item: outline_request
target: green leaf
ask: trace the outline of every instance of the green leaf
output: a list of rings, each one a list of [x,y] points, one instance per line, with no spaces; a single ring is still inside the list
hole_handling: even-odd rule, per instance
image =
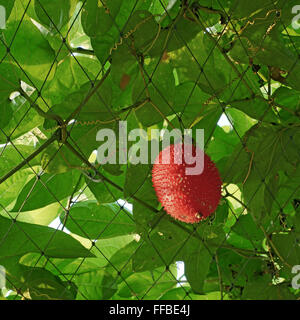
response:
[[[97,200],[99,204],[103,204],[110,203],[117,201],[118,199],[122,197],[122,192],[109,184],[105,182],[101,182],[97,183],[92,181],[87,178],[85,178],[88,187],[91,191]]]
[[[175,261],[182,260],[184,255],[188,238],[187,233],[183,232],[178,226],[174,224],[165,216],[158,215],[153,219],[152,224],[156,227],[151,231],[150,236],[145,235],[145,241],[134,254],[133,259],[133,269],[138,272],[152,269],[163,265],[168,266]],[[192,237],[188,242],[188,244],[196,242]],[[197,245],[198,241],[196,241]]]
[[[164,292],[176,286],[177,282],[176,278],[177,272],[176,265],[171,265],[168,272],[166,272],[165,268],[159,268],[154,270],[150,272],[134,273],[121,283],[119,287],[118,296],[127,299],[137,298],[140,299],[154,300],[158,299],[162,296]],[[155,283],[155,285],[152,284]]]
[[[287,285],[288,284],[284,284],[272,285],[270,275],[265,275],[247,284],[243,292],[242,298],[246,300],[250,299],[261,300],[294,300],[295,296],[291,293]]]
[[[161,19],[160,23],[161,27],[165,25],[164,29],[159,27],[158,25],[153,23],[152,20],[147,21],[135,34],[135,39],[139,39],[144,45],[142,48],[138,47],[139,51],[141,50],[146,51],[146,53],[153,57],[159,56],[160,58],[165,53],[167,54],[176,50],[186,47],[189,42],[196,37],[201,30],[198,24],[193,22],[186,18],[177,11],[175,7],[174,14],[173,12],[175,18],[171,19],[172,14],[168,12],[167,17]],[[143,39],[143,34],[147,35],[148,42],[144,42],[146,38]],[[164,8],[164,12],[169,9],[170,7],[169,5],[168,8]]]
[[[31,211],[21,212],[10,212],[9,214],[3,210],[2,215],[5,217],[13,219],[15,218],[18,221],[34,224],[40,225],[47,226],[55,219],[57,218],[57,217],[61,212],[61,204],[55,203],[47,206],[43,208]],[[63,205],[65,205],[67,201],[64,201]]]
[[[252,175],[256,175],[255,181],[258,183],[269,176],[275,174],[280,170],[289,172],[295,169],[300,160],[299,156],[295,151],[295,146],[299,144],[299,134],[298,129],[291,128],[289,129],[280,126],[262,125],[255,125],[246,133],[242,141],[246,146],[239,144],[229,159],[224,174],[224,180],[236,183],[238,182],[242,182],[246,179],[248,172],[251,173],[251,168],[255,171]],[[240,170],[233,170],[234,167]]]
[[[255,99],[247,99],[239,101],[232,101],[231,100],[230,105],[235,108],[242,111],[250,117],[257,120],[267,122],[275,123],[279,122],[279,121],[272,108],[271,109],[269,103],[265,100],[257,98],[253,98]]]
[[[83,165],[83,161],[67,147],[57,142],[55,142],[45,150],[42,155],[41,161],[42,167],[46,173],[61,173],[69,171],[75,169],[81,169],[86,170],[86,163],[84,168]],[[114,129],[114,124],[107,124],[97,125],[93,123],[90,126],[89,124],[75,125],[74,128],[72,123],[68,128],[70,138],[69,142],[73,147],[76,150],[87,159],[89,159],[93,151],[99,147],[100,143],[96,141],[97,134],[99,130],[104,128],[109,129]]]
[[[233,227],[232,230],[233,231],[239,235],[251,241],[251,243],[259,243],[265,238],[263,233],[260,228],[256,225],[250,213],[239,217],[238,220]]]
[[[236,253],[235,251],[221,248],[217,250],[218,256],[218,260],[219,270],[218,272],[218,267],[216,261],[211,262],[210,271],[207,278],[207,282],[209,282],[213,279],[219,281],[219,271],[221,272],[222,279],[224,284],[232,287],[231,293],[233,300],[241,296],[240,287],[244,287],[248,283],[252,281],[256,281],[259,274],[265,273],[268,269],[266,264],[263,260],[253,259],[248,259]]]
[[[43,120],[22,96],[17,96],[14,100],[10,101],[8,105],[7,105],[11,113],[10,119],[3,125],[3,132],[0,133],[0,143],[7,143],[7,135],[12,141],[18,138],[39,126],[43,123]]]
[[[35,147],[23,145],[18,145],[14,146],[10,145],[6,145],[5,147],[0,147],[1,156],[0,169],[0,174],[1,176],[5,173],[10,171],[12,169],[18,165],[26,158],[32,154],[36,149]],[[39,164],[39,156],[38,156],[28,163],[33,167]]]
[[[23,170],[20,170],[13,175],[0,185],[0,202],[2,206],[6,208],[9,205],[13,204],[16,200],[16,196],[23,188],[27,181],[32,178],[32,170],[28,168]],[[11,170],[18,165],[27,157],[35,151],[35,148],[30,146],[20,145],[13,146],[11,145],[6,145],[0,149],[1,156],[0,169],[0,176],[2,177]],[[38,156],[29,163],[32,168],[36,168],[39,163],[40,156]]]
[[[75,276],[75,282],[78,287],[78,291],[77,300],[107,300],[111,298],[117,290],[117,285],[113,277],[105,272],[105,270],[97,270]]]
[[[258,224],[264,216],[268,213],[265,209],[265,195],[266,189],[263,178],[261,178],[261,174],[256,169],[252,169],[252,171],[248,177],[244,185],[243,192],[245,205],[251,210],[251,213],[256,221]]]
[[[289,173],[285,172],[285,174],[280,174],[277,180],[277,187],[278,189],[276,197],[276,202],[273,206],[272,211],[277,215],[281,208],[285,209],[281,210],[287,214],[294,214],[295,210],[294,201],[300,198],[299,182],[300,172],[300,166],[298,165],[294,170]]]
[[[97,75],[100,70],[101,66],[99,62],[95,57],[89,56],[66,56],[60,63],[56,69],[55,75],[51,81],[47,82],[43,96],[44,98],[48,98],[51,102],[51,105],[54,105],[62,103],[66,96],[70,95],[70,94],[79,90],[87,81],[95,79]],[[76,104],[72,105],[72,108],[76,106],[78,102]]]
[[[107,266],[109,260],[117,251],[125,246],[132,241],[134,235],[127,235],[123,236],[105,239],[99,239],[91,249],[90,251],[95,257],[79,258],[51,258],[51,264],[47,262],[47,257],[41,257],[41,255],[37,253],[29,253],[25,255],[19,260],[21,264],[30,267],[39,267],[44,268],[46,265],[46,269],[50,271],[55,275],[67,274],[75,277],[82,274],[96,271],[101,269]]]
[[[232,11],[233,15],[239,18],[250,16],[251,14],[259,12],[264,11],[265,8],[262,8],[261,4],[259,0],[251,1],[251,3],[247,3],[247,5],[242,5],[242,3],[240,1],[236,0],[234,0],[232,4]],[[270,9],[271,8],[271,4],[270,3],[267,7]]]
[[[70,171],[70,172],[59,174],[44,174],[40,176],[40,178],[35,177],[28,182],[23,189],[19,195],[16,203],[12,211],[28,211],[38,209],[46,206],[52,203],[58,202],[62,200],[72,193],[80,176],[80,172],[76,171]]]
[[[172,289],[166,292],[160,299],[161,300],[181,300],[183,296],[184,297],[187,297],[186,300],[220,300],[221,296],[220,292],[216,291],[217,292],[211,292],[205,295],[197,295],[193,293],[190,292],[189,287],[185,286],[187,287],[180,287]]]
[[[20,74],[18,69],[13,65],[7,62],[2,62],[0,65],[0,77],[1,81],[0,102],[0,109],[1,113],[0,124],[0,128],[4,128],[11,119],[13,114],[13,110],[10,104],[10,94],[19,89],[19,80],[18,75]],[[11,134],[8,131],[7,134]]]
[[[222,108],[217,104],[213,102],[208,102],[210,99],[210,95],[206,93],[197,86],[193,82],[189,81],[180,84],[175,88],[176,90],[174,101],[174,110],[180,114],[181,122],[176,116],[172,122],[177,128],[181,128],[183,123],[185,128],[203,129],[205,134],[204,140],[206,145],[207,144],[215,130],[218,121],[222,113]]]
[[[76,240],[62,231],[53,229],[48,227],[25,223],[19,221],[15,222],[0,216],[1,243],[0,252],[0,259],[11,256],[19,256],[31,252],[44,253],[44,255],[48,257],[65,258],[92,257],[93,255]]]
[[[7,215],[7,212],[3,211],[2,210],[4,207],[8,210],[13,206],[16,200],[16,194],[19,194],[27,182],[31,179],[32,179],[32,173],[31,169],[26,169],[28,170],[21,170],[16,173],[15,174],[0,185],[0,195],[1,199],[0,201],[2,208],[1,206],[1,214],[6,215]]]
[[[156,210],[159,204],[153,186],[149,177],[143,184],[139,186],[138,190],[135,188],[138,191],[135,193],[135,197],[141,200],[145,203],[151,206],[150,208],[139,202],[135,200],[133,202],[133,214],[135,222],[137,226],[137,232],[143,236],[147,235],[149,228],[152,224],[152,221],[155,221],[158,216],[151,208],[152,207]],[[131,189],[132,191],[132,186]]]
[[[218,126],[217,126],[214,131],[213,139],[210,143],[208,149],[207,147],[207,152],[210,156],[214,162],[216,162],[234,151],[235,147],[239,142],[239,138],[234,130],[226,130],[226,131]]]
[[[256,65],[265,65],[269,67],[273,67],[273,79],[290,86],[296,90],[300,90],[298,79],[300,65],[297,63],[298,59],[298,55],[294,48],[288,48],[283,41],[281,32],[283,28],[282,17],[287,14],[289,25],[293,18],[292,11],[293,6],[288,2],[288,8],[282,9],[282,12],[288,11],[283,14],[278,23],[273,22],[277,19],[276,14],[277,10],[268,11],[264,10],[260,16],[253,17],[255,23],[247,25],[235,41],[233,48],[230,52],[232,58],[237,61],[245,63],[251,59]],[[287,73],[286,77],[281,76],[282,73]]]
[[[203,293],[204,282],[207,276],[209,269],[210,264],[213,257],[211,253],[201,242],[198,248],[195,252],[190,252],[184,260],[185,270],[185,275],[194,293],[201,294]]]
[[[78,109],[81,105],[80,111],[75,115],[76,120],[83,120],[76,125],[85,126],[96,126],[103,123],[103,126],[107,126],[118,118],[116,115],[110,108],[112,100],[112,92],[110,79],[106,79],[97,92],[96,92],[90,97],[93,88],[90,82],[83,84],[79,90],[68,95],[61,103],[54,106],[49,111],[49,113],[58,115],[65,119]],[[53,121],[46,120],[45,124],[45,128],[51,128],[54,123]],[[93,85],[97,86],[98,82]]]
[[[54,275],[49,271],[42,268],[34,267],[29,267],[22,265],[13,257],[12,258],[0,259],[1,264],[5,266],[8,288],[14,290],[17,288],[22,295],[35,300],[56,300],[60,299],[67,300],[71,300],[75,298],[76,294],[76,289],[73,284],[62,281],[59,277]]]
[[[91,43],[97,57],[101,63],[106,62],[107,58],[110,54],[116,43],[120,42],[120,31],[128,24],[127,21],[131,14],[136,4],[135,1],[131,0],[126,2],[111,0],[105,2],[106,8],[104,8],[103,3],[90,0],[86,2],[82,12],[82,25],[85,32],[91,39]],[[124,34],[127,32],[124,29]]]
[[[132,274],[133,271],[131,258],[136,251],[141,245],[135,240],[128,243],[123,247],[114,253],[114,255],[110,257],[109,261],[105,269],[105,273],[106,277],[103,278],[103,285],[106,286],[110,282],[110,288],[114,289],[116,285],[123,281]],[[113,277],[113,281],[111,281],[111,277]],[[111,292],[111,296],[114,294]]]
[[[135,52],[142,52],[149,51],[153,45],[153,41],[158,33],[159,29],[159,26],[155,20],[153,15],[147,11],[142,11],[136,10],[131,16],[127,24],[125,29],[125,33],[132,34],[133,41],[135,50]],[[129,49],[130,47],[130,41],[126,40],[126,44]]]
[[[146,181],[149,175],[150,170],[148,165],[139,164],[137,165],[130,165],[127,169],[126,174],[126,178],[124,188],[124,196],[125,198],[129,198],[133,196],[142,188]]]
[[[292,123],[299,122],[299,116],[297,116],[300,112],[299,97],[299,93],[295,90],[285,87],[281,87],[277,89],[273,95],[274,100],[277,105],[281,108],[282,108],[279,113],[281,121],[282,122],[287,124]]]
[[[39,19],[45,26],[49,26],[54,32],[58,32],[69,20],[72,14],[72,9],[74,9],[74,4],[76,4],[75,0],[60,1],[60,0],[49,1],[43,0],[39,0],[34,3],[35,7],[35,11]]]
[[[300,247],[299,245],[300,233],[292,232],[288,234],[276,234],[272,235],[272,240],[280,255],[284,260],[287,264],[288,263],[291,267],[298,264],[299,263],[300,255]]]
[[[12,63],[16,60],[22,69],[23,78],[31,85],[40,88],[40,86],[46,79],[50,80],[53,76],[55,69],[51,68],[52,65],[55,61],[55,57],[54,52],[47,41],[44,38],[38,29],[26,15],[19,27],[19,21],[12,21],[7,24],[7,28],[3,32],[7,45],[13,40],[10,51],[14,58],[15,59],[9,58]],[[5,47],[1,46],[0,49],[0,56],[7,52]],[[17,28],[18,36],[14,37]],[[28,76],[30,76],[30,80],[28,80]]]
[[[65,213],[60,216],[61,221],[66,221],[66,225],[67,229],[74,233],[89,239],[108,238],[129,234],[135,232],[135,225],[129,211],[117,204],[107,204],[99,205],[95,202],[91,201],[83,201],[85,202],[80,202],[72,206],[68,214],[71,217],[67,217]]]
[[[242,138],[247,131],[255,124],[255,121],[246,115],[246,113],[242,112],[239,110],[231,108],[227,108],[229,109],[226,109],[226,115],[230,123],[234,128],[234,130],[238,136],[238,137]]]
[[[229,207],[230,208],[229,204],[227,200],[226,200],[223,202],[221,201],[216,211],[215,216],[214,224],[217,225],[222,224],[220,225],[224,225],[226,222],[228,218],[228,215],[230,211]]]
[[[154,74],[150,84],[148,84],[146,88],[141,74],[139,74],[133,88],[133,102],[135,103],[150,97],[151,101],[146,103],[141,107],[136,110],[136,115],[139,121],[145,126],[150,126],[164,120],[169,115],[175,113],[174,106],[174,97],[176,90],[175,85],[175,81],[173,73],[173,69],[170,64],[161,62],[158,66]],[[147,83],[148,83],[147,75],[144,75]],[[151,68],[147,72],[148,76],[149,76]]]
[[[138,72],[137,63],[137,59],[132,53],[126,45],[119,46],[117,50],[113,51],[112,56],[112,60],[113,62],[111,68],[111,74],[112,78],[115,83],[121,90],[125,90],[133,83]]]
[[[237,70],[242,74],[244,73],[244,79],[246,84],[240,80],[233,68],[228,62],[220,51],[215,49],[215,43],[205,32],[200,32],[194,39],[187,43],[188,45],[181,49],[173,52],[171,55],[171,63],[176,69],[180,83],[187,81],[187,80],[192,81],[198,85],[203,91],[211,96],[210,100],[217,102],[219,105],[222,101],[229,103],[232,101],[247,98],[253,92],[257,94],[262,94],[257,90],[256,79],[252,73],[240,65]],[[253,89],[249,92],[249,88]]]
[[[46,173],[53,174],[59,174],[64,173],[71,170],[75,167],[80,167],[82,162],[67,148],[64,146],[62,146],[56,141],[48,147],[42,154],[40,163],[42,168]]]
[[[100,36],[105,34],[111,29],[114,24],[114,21],[120,10],[121,5],[122,1],[120,0],[115,1],[109,0],[105,2],[105,6],[103,6],[104,3],[96,2],[92,0],[88,0],[85,4],[82,15],[82,21],[83,27],[86,33],[91,37]]]

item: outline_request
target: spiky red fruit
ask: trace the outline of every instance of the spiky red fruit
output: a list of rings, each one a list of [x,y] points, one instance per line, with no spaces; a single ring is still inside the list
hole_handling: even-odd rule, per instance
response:
[[[202,155],[204,162],[204,168],[201,174],[191,175],[186,175],[186,168],[196,166],[188,164],[184,155],[184,144],[173,144],[161,151],[157,157],[153,166],[152,173],[152,180],[158,199],[168,214],[177,219],[187,223],[196,223],[206,218],[215,211],[219,203],[221,196],[221,179],[217,168],[206,153],[192,145],[192,155],[195,156],[197,149],[198,155]],[[170,153],[170,160],[169,164],[162,163],[163,156]],[[174,160],[174,154],[182,159],[180,164]]]

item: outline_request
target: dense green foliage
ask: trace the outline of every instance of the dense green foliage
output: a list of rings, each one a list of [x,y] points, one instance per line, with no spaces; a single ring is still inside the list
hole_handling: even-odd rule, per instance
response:
[[[294,0],[241,1],[237,0],[81,0],[0,0],[7,12],[7,28],[0,31],[0,263],[7,271],[6,289],[2,293],[8,299],[296,299],[300,292],[291,287],[293,265],[300,264],[300,59],[300,31],[292,28]],[[100,147],[95,135],[102,128],[112,128],[117,134],[119,120],[126,120],[129,128],[158,129],[187,128],[205,130],[205,150],[219,168],[223,182],[223,197],[215,215],[196,225],[179,223],[165,214],[157,200],[151,181],[151,165],[98,165],[93,151]],[[133,205],[133,212],[116,203],[120,198]],[[185,278],[179,279],[177,261],[183,261]],[[218,122],[222,115],[227,117],[229,123]]]

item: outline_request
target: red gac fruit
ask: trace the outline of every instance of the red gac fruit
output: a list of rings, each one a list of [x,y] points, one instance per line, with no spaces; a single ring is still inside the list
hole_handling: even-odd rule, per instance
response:
[[[221,198],[221,186],[222,184],[218,169],[211,160],[210,157],[197,147],[192,146],[192,156],[196,157],[196,149],[198,153],[196,161],[202,161],[197,158],[201,156],[204,161],[204,166],[201,174],[191,175],[186,175],[186,167],[194,168],[195,164],[188,164],[184,155],[184,144],[178,144],[169,146],[160,152],[154,163],[152,171],[152,180],[155,191],[159,201],[162,205],[167,213],[176,219],[188,223],[197,223],[215,212]],[[170,159],[169,164],[162,163],[163,156],[170,153]],[[178,153],[181,158],[181,165],[175,160]]]

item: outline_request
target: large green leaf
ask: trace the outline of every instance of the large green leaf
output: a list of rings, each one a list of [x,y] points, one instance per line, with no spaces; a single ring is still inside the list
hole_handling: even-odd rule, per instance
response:
[[[29,18],[30,17],[25,16],[20,26],[18,21],[12,21],[7,24],[7,28],[3,32],[7,46],[12,41],[10,48],[10,51],[14,58],[10,58],[10,61],[20,66],[20,70],[26,80],[26,82],[40,89],[41,84],[47,79],[50,80],[53,76],[55,68],[55,63],[53,68],[52,66],[55,61],[55,57],[54,52],[47,41],[44,38],[38,29]],[[5,46],[0,46],[0,56],[2,56],[6,50]],[[16,32],[18,36],[14,37]]]
[[[198,226],[198,229],[189,228],[185,228],[183,223],[176,222],[165,216],[161,216],[157,215],[150,224],[152,227],[150,235],[143,235],[145,241],[135,253],[133,259],[133,267],[135,271],[143,271],[158,267],[163,265],[167,266],[176,261],[180,260],[191,259],[190,256],[194,255],[195,252],[199,253],[202,249],[201,245],[205,242],[203,253],[207,250],[211,253],[214,253],[216,247],[221,244],[225,236],[221,227],[210,227],[205,224]],[[193,260],[190,264],[194,265]]]
[[[20,170],[13,175],[0,185],[0,202],[3,207],[6,207],[11,204],[16,200],[16,194],[18,194],[29,179],[31,179],[33,173],[30,168],[23,169],[25,170]],[[6,145],[0,149],[1,154],[0,171],[0,176],[2,177],[11,170],[22,162],[26,158],[35,151],[35,148],[31,146],[19,145],[14,146],[10,145]],[[39,161],[39,156],[28,163],[32,168],[37,168]]]
[[[8,172],[19,164],[36,150],[37,149],[31,146],[21,145],[11,146],[13,145],[7,145],[7,146],[0,148],[1,152],[0,174],[0,176],[4,175],[4,173]],[[39,158],[38,156],[28,163],[32,166],[35,166],[39,164]]]
[[[277,7],[271,4],[269,5],[274,10],[267,11],[267,8],[260,8],[260,13],[253,17],[254,24],[249,23],[243,30],[241,34],[235,40],[233,48],[230,53],[235,60],[245,63],[249,59],[258,65],[262,64],[274,68],[273,78],[291,86],[295,89],[299,91],[298,75],[300,66],[298,62],[298,56],[296,51],[290,48],[283,42],[281,31],[287,27],[284,26],[290,24],[293,18],[292,9],[297,3],[292,4],[290,1],[289,3],[284,5],[284,10],[280,5]],[[281,71],[287,73],[287,77],[280,77]],[[280,12],[280,19],[276,16],[277,12]],[[282,23],[287,18],[287,24]]]
[[[1,214],[7,215],[6,211],[2,211],[3,207],[4,208],[8,210],[11,209],[13,205],[14,206],[16,199],[16,194],[19,194],[22,190],[26,183],[32,179],[32,173],[31,169],[24,169],[26,170],[21,170],[17,172],[3,183],[0,186],[0,196],[1,198],[0,203],[2,207],[1,206]]]
[[[42,0],[35,0],[35,9],[36,13],[40,20],[43,24],[52,28],[56,32],[60,30],[69,20],[72,14],[72,9],[74,9],[74,4],[76,4],[76,0],[59,1],[59,0],[50,1]]]
[[[171,288],[175,287],[177,283],[176,277],[177,273],[176,265],[172,265],[167,272],[164,267],[148,272],[138,273],[134,273],[121,283],[118,293],[118,296],[125,299],[129,299],[133,297],[136,297],[140,299],[155,300],[159,298],[167,291]],[[152,284],[155,282],[155,285]]]
[[[242,111],[250,117],[257,120],[266,122],[270,122],[274,123],[279,122],[279,121],[274,112],[267,101],[263,99],[257,98],[253,98],[255,99],[247,99],[239,101],[232,101],[231,100],[230,105],[235,108]]]
[[[198,248],[197,248],[195,252],[190,252],[188,256],[184,259],[185,267],[185,275],[188,281],[189,282],[194,293],[201,294],[203,293],[204,282],[207,276],[209,269],[210,264],[213,257],[211,252],[203,245],[205,244],[200,244]]]
[[[271,279],[269,275],[265,275],[247,284],[243,292],[242,298],[246,300],[250,299],[261,300],[292,300],[296,298],[290,291],[286,283],[275,285],[277,286],[271,285]]]
[[[78,56],[74,57],[69,55],[64,58],[57,67],[55,75],[52,80],[47,83],[45,87],[45,91],[43,95],[44,98],[48,98],[51,102],[51,105],[55,105],[61,103],[65,97],[76,91],[80,90],[81,86],[91,79],[93,82],[100,71],[101,66],[99,62],[95,57],[89,56]],[[75,108],[78,102],[72,106]]]
[[[300,234],[295,232],[292,232],[288,234],[276,234],[272,236],[272,240],[280,255],[284,261],[285,262],[281,261],[280,263],[288,263],[291,267],[298,264],[298,263],[300,256],[300,251],[299,240]]]
[[[169,290],[159,299],[162,300],[181,300],[183,296],[184,297],[187,297],[187,300],[219,300],[221,299],[221,295],[219,291],[211,292],[205,295],[199,295],[189,292],[189,287],[180,287]],[[227,297],[227,299],[223,298],[225,300],[229,299]]]
[[[232,66],[225,58],[219,50],[215,48],[215,44],[207,34],[202,32],[197,35],[187,46],[179,50],[172,52],[171,57],[171,63],[176,68],[180,82],[188,81],[192,81],[196,84],[213,99],[219,103],[224,101],[229,104],[232,101],[251,97],[251,93],[260,94],[255,83],[256,79],[250,71],[241,66],[237,68],[237,71],[243,75],[243,81],[241,81],[236,71]]]
[[[93,93],[91,83],[88,82],[82,85],[80,89],[75,92],[71,93],[59,104],[52,107],[49,113],[56,114],[60,116],[64,119],[68,118],[72,113],[78,110],[74,116],[76,120],[82,120],[81,126],[102,124],[107,126],[115,120],[118,119],[116,113],[112,110],[110,108],[112,100],[112,92],[110,79],[106,79],[99,89],[99,90]],[[46,121],[45,127],[48,128],[54,125],[54,121]],[[98,82],[94,85],[97,86]]]
[[[116,203],[99,205],[93,201],[86,201],[78,203],[71,208],[68,214],[69,216],[67,219],[65,214],[61,215],[61,220],[64,221],[66,218],[66,226],[70,231],[77,234],[90,239],[96,239],[101,238],[101,239],[114,237],[133,233],[135,230],[135,225],[131,216],[131,213]]]
[[[134,85],[133,92],[133,103],[141,101],[149,97],[151,101],[146,103],[136,111],[136,115],[139,121],[145,126],[149,126],[162,121],[169,115],[175,113],[174,106],[174,96],[176,91],[173,70],[170,64],[166,63],[160,63],[156,69],[150,84],[148,84],[148,78],[151,74],[151,68],[148,69],[147,74],[139,74],[139,75]],[[145,77],[147,85],[146,86],[142,78]]]
[[[14,290],[16,287],[24,297],[36,300],[56,300],[63,299],[70,300],[75,298],[76,294],[76,289],[74,285],[71,285],[66,281],[61,280],[58,276],[53,275],[50,271],[37,267],[28,267],[20,264],[15,257],[10,257],[12,258],[0,259],[0,263],[5,266],[7,282],[7,288]]]
[[[133,196],[142,188],[146,181],[149,175],[150,170],[148,165],[144,165],[140,164],[138,165],[131,165],[127,168],[126,177],[124,188],[124,194],[125,198],[127,198]]]
[[[1,243],[0,250],[0,257],[2,258],[14,256],[20,256],[30,252],[36,252],[44,255],[48,257],[66,258],[89,257],[94,256],[76,240],[69,235],[59,230],[48,227],[35,225],[17,221],[15,223],[14,221],[0,216]]]
[[[182,128],[182,124],[186,128],[203,129],[205,134],[204,139],[206,145],[213,134],[216,127],[218,121],[222,113],[222,109],[221,106],[213,101],[210,101],[210,95],[206,93],[202,90],[196,84],[191,81],[187,81],[189,82],[184,82],[175,87],[176,91],[174,101],[174,109],[180,116],[180,122],[179,117],[175,117],[172,122],[177,128]]]
[[[104,3],[98,2],[92,0],[88,0],[85,4],[83,11],[82,19],[82,23],[86,33],[91,37],[99,36],[103,35],[109,31],[113,27],[116,17],[120,11],[122,0],[115,1],[109,0],[105,2],[105,8]]]
[[[296,167],[300,159],[295,147],[299,145],[299,132],[298,128],[292,128],[288,129],[280,126],[262,125],[255,125],[247,132],[242,141],[243,144],[246,144],[246,147],[240,143],[235,150],[228,161],[227,168],[223,174],[225,179],[232,182],[243,182],[247,176],[247,172],[253,167],[256,171],[258,179],[262,180],[269,176],[269,175],[277,173],[278,170],[285,170],[289,172]],[[234,170],[234,167],[238,167],[240,170]]]
[[[2,62],[0,66],[0,77],[1,81],[0,100],[1,110],[0,128],[4,128],[11,119],[13,114],[12,108],[10,104],[10,94],[19,89],[19,80],[18,75],[20,74],[18,69],[11,64],[6,62]],[[7,132],[8,136],[11,132]]]
[[[43,120],[24,98],[20,96],[18,96],[6,105],[9,109],[10,117],[7,122],[3,123],[3,130],[0,134],[0,143],[7,143],[7,136],[12,140],[16,139],[27,133],[31,130],[39,126],[43,123]],[[5,102],[3,106],[5,109]]]
[[[105,62],[112,49],[115,47],[115,43],[119,42],[120,34],[120,30],[122,30],[130,15],[132,10],[135,6],[135,1],[130,0],[125,3],[119,0],[117,1],[110,0],[105,2],[107,8],[104,8],[103,3],[99,2],[98,3],[92,0],[85,1],[85,5],[82,14],[82,25],[85,32],[91,39],[91,43],[95,51],[96,55],[101,63]]]
[[[38,209],[46,206],[52,203],[58,202],[62,200],[72,193],[75,187],[80,176],[80,172],[76,171],[70,171],[70,172],[59,174],[44,174],[39,177],[35,177],[28,182],[24,187],[20,193],[18,197],[17,201],[12,211],[26,211]]]
[[[281,108],[279,115],[282,122],[288,124],[299,122],[299,115],[300,111],[299,102],[299,92],[295,90],[285,87],[281,87],[277,89],[273,95],[274,100],[277,105]]]
[[[99,204],[111,203],[116,201],[122,197],[122,192],[118,189],[111,185],[106,182],[94,182],[86,178],[86,182],[88,187],[93,194],[97,200]],[[121,188],[122,184],[120,181],[117,181],[117,183]],[[119,180],[117,176],[116,178],[114,179]]]

